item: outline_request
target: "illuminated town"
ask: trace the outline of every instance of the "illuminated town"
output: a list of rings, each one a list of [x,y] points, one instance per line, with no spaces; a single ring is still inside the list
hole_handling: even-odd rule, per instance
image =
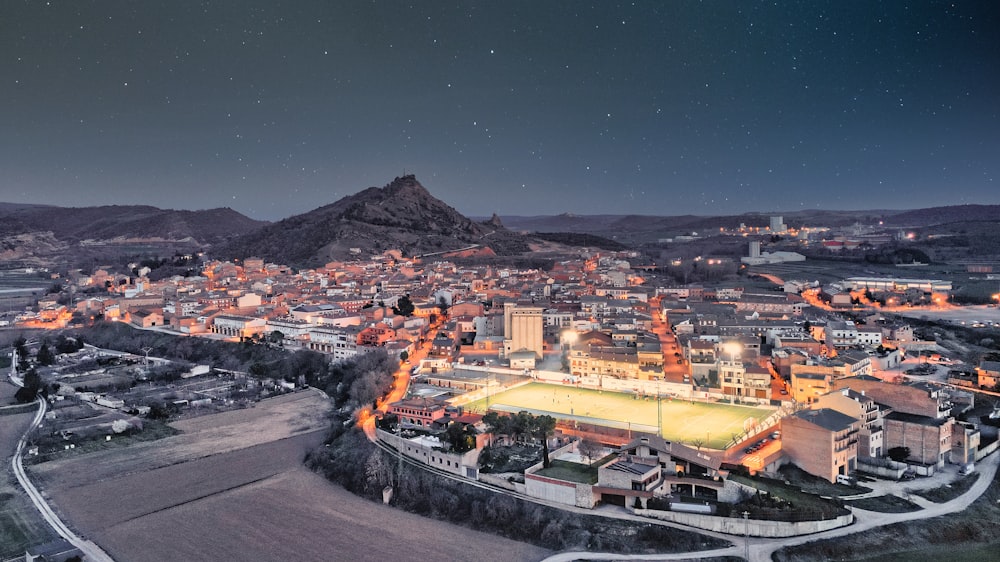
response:
[[[1000,2],[757,2],[692,0],[611,2],[366,1],[22,2],[4,4],[0,78],[0,461],[0,562],[443,561],[705,560],[758,562],[998,560],[1000,509]]]
[[[775,233],[802,247],[837,239],[827,228],[787,230],[777,216],[768,228],[719,233],[749,239],[742,265],[729,258],[669,258],[656,267],[635,251],[582,250],[564,255],[547,270],[494,265],[465,266],[443,255],[421,260],[395,251],[329,263],[318,269],[297,269],[251,257],[234,262],[193,255],[181,257],[201,266],[190,275],[157,278],[149,264],[47,275],[58,290],[36,298],[27,290],[7,296],[31,304],[4,317],[9,328],[34,334],[13,353],[10,378],[22,382],[24,368],[37,364],[58,390],[48,395],[57,421],[68,404],[89,404],[93,422],[74,421],[75,435],[62,429],[58,445],[67,447],[108,422],[130,428],[135,416],[165,408],[183,418],[300,390],[309,384],[303,376],[270,377],[264,367],[242,371],[223,363],[195,364],[137,353],[74,347],[61,335],[54,360],[50,332],[61,334],[99,324],[118,324],[134,331],[320,354],[334,366],[377,354],[398,364],[388,393],[353,414],[368,439],[403,462],[549,505],[591,509],[616,505],[636,515],[744,537],[795,536],[843,528],[857,521],[844,503],[927,488],[974,473],[981,464],[995,471],[996,427],[972,422],[971,412],[997,413],[976,400],[997,392],[998,361],[965,363],[931,333],[907,319],[937,316],[973,330],[991,328],[998,317],[995,304],[954,305],[952,281],[907,277],[851,276],[825,282],[805,280],[810,261],[787,247],[761,253],[761,241]],[[779,516],[750,499],[761,490],[782,498],[776,487],[791,480],[843,498],[810,516]],[[105,354],[134,367],[71,368]],[[550,421],[543,433],[511,428],[521,416]],[[527,464],[501,466],[508,450],[529,451]],[[182,374],[153,383],[150,373],[180,364]],[[699,282],[676,282],[698,270]],[[47,454],[35,445],[26,456]],[[532,448],[546,458],[530,461]]]

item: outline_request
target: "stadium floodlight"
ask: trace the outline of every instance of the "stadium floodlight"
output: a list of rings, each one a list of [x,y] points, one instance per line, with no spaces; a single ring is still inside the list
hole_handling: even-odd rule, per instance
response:
[[[726,342],[722,347],[724,352],[728,354],[731,362],[736,362],[736,356],[741,354],[743,347],[740,343],[736,342]]]

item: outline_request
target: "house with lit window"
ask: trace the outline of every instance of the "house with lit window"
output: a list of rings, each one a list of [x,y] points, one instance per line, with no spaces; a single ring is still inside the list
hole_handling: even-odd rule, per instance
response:
[[[402,427],[418,427],[429,428],[436,421],[445,416],[446,412],[446,404],[432,399],[420,398],[411,398],[391,403],[387,413],[398,416]]]
[[[266,320],[254,318],[224,315],[219,315],[212,318],[210,328],[212,333],[239,339],[252,337],[257,334],[263,333],[266,326]]]

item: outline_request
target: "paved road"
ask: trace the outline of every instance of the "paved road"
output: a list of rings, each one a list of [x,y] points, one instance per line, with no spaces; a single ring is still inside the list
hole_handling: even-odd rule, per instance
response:
[[[845,536],[896,523],[930,518],[962,511],[983,494],[994,480],[1000,461],[1000,454],[995,453],[977,465],[982,475],[966,493],[948,502],[937,504],[913,496],[910,500],[924,508],[919,511],[906,513],[884,513],[853,509],[855,523],[849,526],[809,535],[776,539],[752,538],[745,542],[739,537],[725,536],[726,539],[738,543],[732,547],[707,551],[667,554],[643,555],[628,555],[607,553],[565,552],[548,557],[542,562],[568,562],[574,560],[662,560],[695,559],[722,556],[732,556],[745,557],[746,550],[749,545],[749,561],[754,562],[768,562],[775,551],[786,546],[793,546],[824,539]],[[697,532],[702,532],[697,529],[680,527]],[[609,513],[601,513],[606,516],[614,516]],[[717,536],[715,533],[704,533]]]
[[[14,456],[11,461],[11,467],[19,483],[28,495],[34,505],[48,524],[62,537],[79,549],[85,556],[88,561],[99,562],[114,562],[112,558],[96,544],[77,535],[65,525],[61,519],[55,514],[41,493],[30,481],[24,469],[22,460],[27,436],[42,420],[47,409],[45,400],[38,399],[39,406],[36,414],[26,432],[18,442]]]

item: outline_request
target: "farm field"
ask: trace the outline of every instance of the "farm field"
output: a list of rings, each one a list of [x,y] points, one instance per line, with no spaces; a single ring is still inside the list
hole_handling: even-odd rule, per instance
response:
[[[309,390],[263,401],[251,408],[182,420],[171,424],[185,433],[153,442],[137,443],[129,447],[67,457],[31,467],[37,481],[43,478],[53,505],[75,529],[100,544],[115,560],[144,561],[256,560],[413,559],[481,560],[485,551],[494,559],[539,560],[549,552],[532,546],[410,514],[364,500],[314,474],[301,464],[308,449],[321,444],[329,422],[325,416],[329,404],[321,394]]]
[[[325,398],[317,392],[308,391],[289,394],[256,403],[254,407],[175,421],[169,424],[183,433],[162,440],[135,443],[125,448],[103,450],[87,454],[87,468],[79,471],[76,459],[79,455],[70,455],[57,460],[30,466],[30,472],[35,482],[44,486],[55,485],[70,487],[93,481],[185,462],[214,454],[219,454],[326,428],[328,423],[325,416],[328,407]],[[68,470],[66,466],[76,467]]]
[[[97,539],[117,560],[145,561],[254,560],[258,561],[311,560],[431,560],[479,561],[485,558],[495,560],[540,560],[549,553],[540,548],[411,514],[358,498],[297,463],[280,474],[170,509],[161,510],[142,517],[123,521],[101,531]],[[226,454],[213,462],[221,472],[228,472]]]
[[[489,399],[490,410],[514,412],[525,410],[535,414],[547,414],[562,420],[573,420],[641,431],[655,432],[658,419],[656,397],[640,398],[630,394],[609,392],[534,382],[493,395]],[[773,412],[773,408],[750,407],[716,403],[692,402],[677,399],[663,398],[660,405],[662,409],[662,434],[665,439],[691,444],[700,439],[703,446],[723,450],[736,434],[742,433],[746,424],[761,422]],[[486,399],[468,403],[465,409],[482,412],[486,407]]]
[[[8,560],[16,556],[23,556],[26,547],[44,543],[57,537],[34,508],[29,499],[17,483],[9,465],[18,441],[23,433],[29,426],[34,415],[33,411],[28,413],[0,416],[0,458],[3,462],[5,478],[0,479],[0,560]],[[16,387],[6,382],[0,382],[0,396],[13,395]]]

